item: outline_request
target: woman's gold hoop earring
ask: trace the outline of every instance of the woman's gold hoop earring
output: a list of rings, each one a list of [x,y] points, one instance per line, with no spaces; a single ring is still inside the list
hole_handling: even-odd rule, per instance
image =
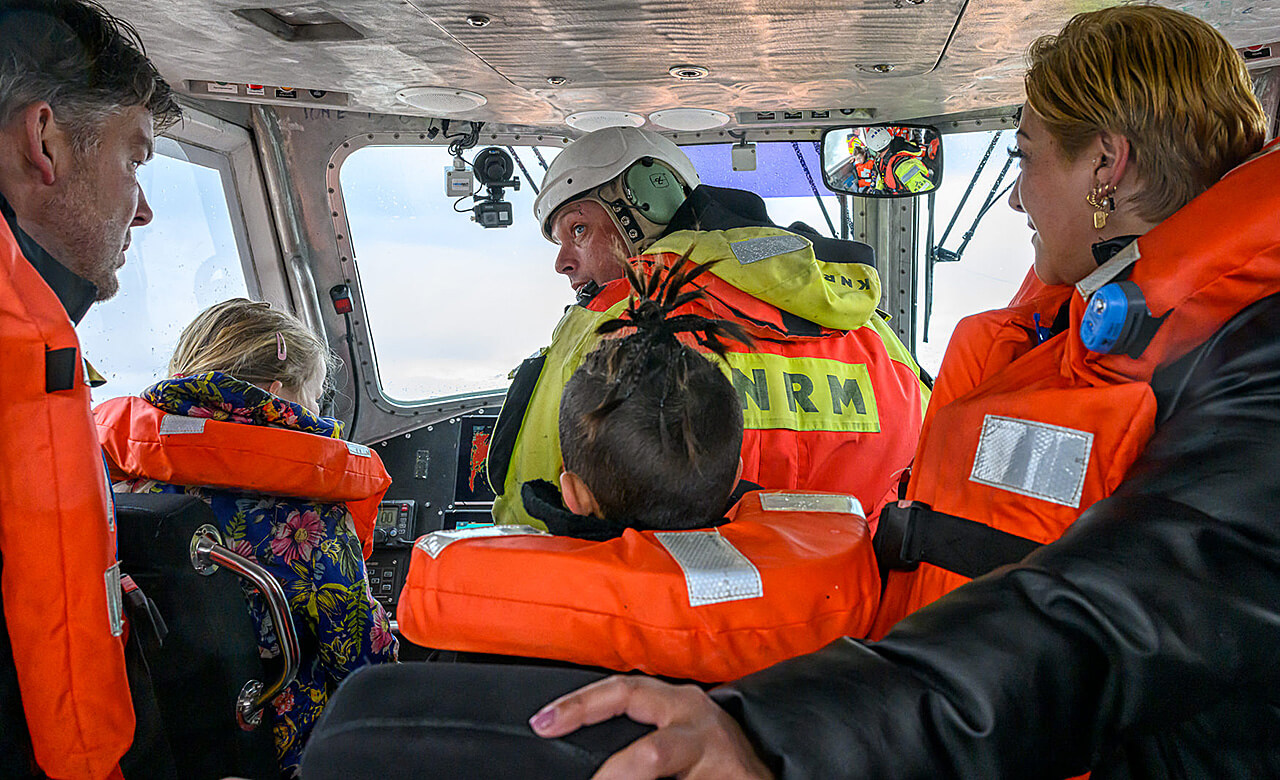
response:
[[[1086,197],[1087,202],[1094,208],[1093,221],[1095,229],[1101,230],[1105,227],[1109,214],[1115,210],[1115,203],[1112,195],[1115,191],[1114,187],[1110,185],[1097,184]]]

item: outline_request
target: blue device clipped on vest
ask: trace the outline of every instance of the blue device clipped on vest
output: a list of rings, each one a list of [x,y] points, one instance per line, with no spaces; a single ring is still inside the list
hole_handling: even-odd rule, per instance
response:
[[[1089,300],[1080,325],[1080,337],[1085,347],[1094,352],[1109,354],[1126,354],[1135,359],[1141,354],[1164,319],[1154,317],[1147,307],[1144,295],[1136,283],[1126,280],[1107,284],[1097,290]]]

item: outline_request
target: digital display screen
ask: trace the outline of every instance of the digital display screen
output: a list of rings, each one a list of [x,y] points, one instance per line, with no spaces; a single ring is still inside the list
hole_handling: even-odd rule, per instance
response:
[[[455,491],[455,503],[462,505],[491,504],[495,496],[488,483],[486,470],[490,439],[496,422],[496,417],[489,416],[461,418],[458,451],[458,467]]]
[[[397,521],[399,514],[399,506],[384,506],[379,507],[376,517],[375,524],[375,528],[391,528],[396,526]]]

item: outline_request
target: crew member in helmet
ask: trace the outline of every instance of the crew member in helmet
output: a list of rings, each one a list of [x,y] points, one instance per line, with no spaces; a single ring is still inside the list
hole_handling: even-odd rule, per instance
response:
[[[932,172],[922,160],[925,151],[920,145],[893,131],[898,128],[874,127],[867,131],[866,142],[875,156],[875,169],[878,188],[887,192],[922,192],[932,187]]]
[[[766,488],[835,491],[855,494],[865,507],[876,507],[912,456],[930,388],[910,353],[876,310],[881,288],[869,245],[821,237],[800,222],[784,230],[770,222],[762,200],[752,193],[701,184],[693,165],[674,143],[655,133],[628,127],[603,129],[586,135],[562,151],[548,170],[533,209],[546,237],[560,245],[554,268],[567,276],[578,297],[553,332],[550,346],[525,362],[517,372],[491,440],[487,474],[497,495],[493,512],[496,522],[543,526],[524,509],[520,486],[535,479],[558,483],[561,471],[558,413],[563,386],[597,342],[596,328],[625,310],[630,290],[622,272],[626,263],[647,275],[656,265],[670,267],[684,253],[698,264],[721,260],[705,275],[705,297],[684,307],[688,313],[738,321],[754,339],[754,346],[732,345],[722,366],[737,389],[744,413],[743,478]]]

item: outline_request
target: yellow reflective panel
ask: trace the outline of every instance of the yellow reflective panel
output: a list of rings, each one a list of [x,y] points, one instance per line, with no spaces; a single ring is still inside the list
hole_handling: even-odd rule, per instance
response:
[[[848,364],[829,359],[800,357],[785,357],[773,354],[730,353],[722,364],[739,395],[743,407],[744,427],[748,429],[784,429],[802,431],[879,432],[881,428],[877,405],[868,370],[864,364]]]

